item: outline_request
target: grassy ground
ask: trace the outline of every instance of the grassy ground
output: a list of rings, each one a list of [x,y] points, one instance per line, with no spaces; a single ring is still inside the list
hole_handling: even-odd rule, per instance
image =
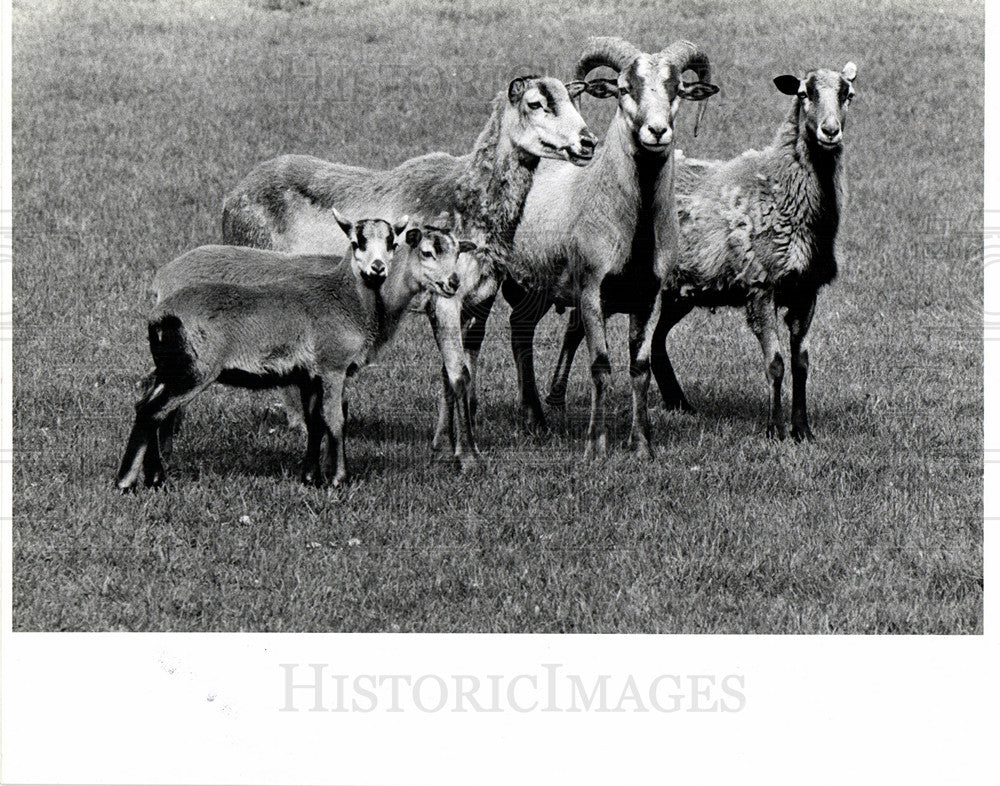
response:
[[[15,421],[14,619],[15,629],[795,632],[974,632],[982,629],[982,441],[981,254],[983,74],[982,8],[977,3],[842,2],[741,10],[721,2],[641,2],[624,11],[599,2],[506,7],[498,3],[321,3],[14,3]],[[766,394],[756,344],[737,312],[692,314],[672,335],[674,362],[699,415],[653,414],[656,461],[637,463],[623,449],[629,406],[622,317],[615,318],[614,452],[605,467],[581,464],[588,389],[581,361],[571,382],[569,415],[549,439],[533,440],[518,431],[505,305],[497,307],[484,350],[480,441],[491,467],[484,480],[469,480],[427,463],[438,375],[428,327],[414,318],[389,352],[353,383],[348,455],[355,478],[344,490],[308,490],[297,482],[302,438],[260,417],[267,397],[220,390],[193,405],[164,492],[121,497],[109,489],[131,420],[134,381],[149,366],[143,319],[152,264],[219,237],[221,197],[254,163],[281,152],[304,152],[382,167],[431,149],[464,152],[487,117],[487,100],[515,74],[542,70],[566,77],[587,34],[621,34],[652,50],[682,36],[702,42],[713,56],[723,93],[711,103],[699,139],[690,138],[691,112],[681,118],[681,147],[691,155],[724,156],[768,142],[788,102],[769,83],[779,73],[858,62],[858,96],[847,128],[850,199],[840,240],[841,277],[823,293],[814,327],[810,392],[816,444],[771,444],[762,434]],[[544,380],[555,359],[562,321],[549,316],[540,333],[538,367]],[[584,109],[596,131],[604,129],[610,110],[591,101]]]

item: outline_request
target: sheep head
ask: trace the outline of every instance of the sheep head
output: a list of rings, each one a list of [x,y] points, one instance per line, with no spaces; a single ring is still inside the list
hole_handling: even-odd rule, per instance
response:
[[[351,242],[351,269],[368,288],[377,289],[386,281],[389,265],[401,237],[407,226],[408,218],[404,216],[392,224],[382,219],[364,219],[354,222],[333,208],[333,215]]]
[[[640,147],[654,153],[667,153],[673,141],[673,124],[681,100],[701,101],[717,93],[719,88],[711,83],[711,69],[709,57],[702,49],[687,41],[678,41],[657,53],[645,53],[625,40],[615,37],[597,37],[589,40],[585,50],[578,60],[575,76],[576,80],[584,80],[592,70],[600,66],[606,66],[618,71],[617,80],[593,80],[587,83],[586,91],[597,97],[617,96],[620,111]],[[698,76],[696,81],[684,82],[681,78],[685,71],[692,71]]]
[[[552,77],[524,76],[511,81],[507,90],[507,100],[512,121],[508,123],[508,133],[513,144],[522,150],[539,158],[551,158],[565,160],[581,166],[592,158],[598,139],[589,129],[573,103],[566,85]]]
[[[456,238],[451,231],[430,225],[419,227],[409,227],[405,233],[405,243],[409,251],[408,261],[410,272],[419,288],[446,298],[454,296],[461,285],[458,263],[459,255],[477,250],[477,246],[474,242]]]
[[[827,69],[819,69],[811,71],[801,78],[790,75],[784,75],[774,78],[774,83],[781,93],[796,97],[798,108],[799,132],[813,149],[834,152],[841,150],[843,145],[843,130],[845,125],[847,110],[854,96],[853,83],[857,74],[857,66],[849,61],[840,72]]]

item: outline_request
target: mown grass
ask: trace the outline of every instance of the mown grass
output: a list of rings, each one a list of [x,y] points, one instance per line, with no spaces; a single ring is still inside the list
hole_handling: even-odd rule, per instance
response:
[[[746,9],[713,2],[560,5],[233,2],[14,4],[15,429],[14,624],[17,630],[229,630],[801,632],[982,632],[982,416],[981,277],[983,10],[978,3],[852,2]],[[152,265],[200,243],[218,241],[221,197],[254,163],[281,152],[303,152],[382,167],[431,149],[464,152],[487,117],[487,101],[511,77],[529,70],[568,76],[575,56],[589,34],[620,34],[652,50],[682,36],[699,41],[712,53],[722,94],[713,100],[698,140],[690,138],[690,112],[681,121],[681,146],[688,154],[721,157],[768,143],[786,105],[769,80],[778,73],[859,63],[858,94],[847,129],[850,199],[840,239],[841,277],[823,294],[813,332],[810,393],[816,444],[770,443],[763,435],[765,391],[756,345],[737,312],[693,314],[672,335],[672,355],[698,416],[653,412],[656,461],[638,463],[621,446],[629,418],[623,318],[613,318],[615,449],[605,466],[581,464],[588,391],[581,362],[571,382],[569,415],[547,439],[530,439],[518,429],[506,306],[497,306],[483,353],[480,441],[491,467],[484,479],[468,479],[428,463],[438,370],[427,325],[413,318],[393,347],[352,385],[348,453],[355,479],[343,490],[306,489],[297,480],[302,438],[260,415],[268,398],[219,390],[192,406],[163,492],[120,497],[109,488],[131,419],[135,380],[149,367],[143,319]],[[549,316],[540,330],[538,367],[544,380],[555,359],[562,321]],[[584,109],[596,131],[605,128],[611,108],[591,101]]]

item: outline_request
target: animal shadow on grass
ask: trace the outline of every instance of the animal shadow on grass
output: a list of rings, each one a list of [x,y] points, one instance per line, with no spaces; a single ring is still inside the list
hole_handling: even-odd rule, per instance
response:
[[[661,413],[658,418],[668,418],[671,435],[695,435],[699,429],[727,423],[738,426],[749,435],[764,435],[767,418],[767,400],[764,391],[757,398],[750,392],[733,389],[718,390],[702,388],[690,384],[684,389],[695,411],[690,413],[664,409],[659,393],[652,385],[649,396],[649,407],[655,431],[658,419],[653,413]],[[564,410],[547,407],[546,412],[551,432],[573,443],[582,442],[586,437],[589,416],[590,400],[588,395],[569,396]],[[860,421],[858,407],[849,402],[839,402],[840,406],[833,410],[823,406],[814,400],[810,407],[810,417],[815,425],[836,422],[839,433],[849,424],[849,430],[861,434],[870,431]],[[609,405],[607,425],[609,442],[627,440],[631,419],[631,396],[625,391]],[[497,410],[495,414],[509,427],[521,428],[517,408],[508,407]],[[786,422],[790,414],[791,402],[786,395],[785,406]]]
[[[246,411],[237,418],[186,417],[174,442],[173,453],[167,461],[168,479],[187,481],[197,480],[202,474],[213,474],[225,478],[250,477],[298,480],[304,456],[306,438],[303,429],[288,424],[280,412],[269,408],[261,411]],[[430,464],[431,423],[429,419],[381,418],[366,414],[356,417],[350,412],[345,429],[349,481],[367,479],[398,471],[419,470]],[[410,447],[394,450],[392,445],[406,445]]]
[[[171,455],[165,459],[168,481],[194,481],[206,473],[226,478],[245,476],[251,477],[296,478],[301,470],[305,446],[305,437],[288,428],[279,441],[269,432],[278,430],[260,416],[211,422],[186,416],[175,438]]]
[[[707,425],[712,423],[737,425],[749,435],[764,436],[768,415],[768,405],[766,391],[748,391],[732,388],[723,390],[692,387],[685,391],[696,411],[686,419]],[[834,407],[825,406],[814,398],[809,401],[809,419],[818,440],[826,433],[834,431],[845,436],[857,436],[870,433],[870,427],[865,427],[862,416],[863,406],[844,400],[834,402]],[[786,428],[790,428],[791,401],[787,392],[783,399]],[[657,407],[662,411],[662,404],[657,398]]]

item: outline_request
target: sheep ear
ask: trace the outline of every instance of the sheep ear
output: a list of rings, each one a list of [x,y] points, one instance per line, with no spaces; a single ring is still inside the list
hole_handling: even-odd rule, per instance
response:
[[[354,225],[351,221],[336,210],[336,208],[331,208],[333,214],[336,220],[346,235],[353,240],[354,237]]]
[[[406,215],[398,219],[392,226],[393,232],[397,237],[403,234],[409,222],[409,217]]]
[[[681,83],[678,92],[679,97],[685,100],[692,101],[702,101],[718,93],[720,89],[717,85],[700,81],[698,82],[685,82]]]
[[[423,234],[419,228],[414,227],[405,232],[405,240],[407,244],[414,248],[421,242]]]
[[[849,62],[843,67],[842,74],[843,78],[849,82],[853,82],[857,75],[857,65],[853,62]]]
[[[509,83],[507,93],[510,104],[517,105],[523,96],[527,86],[527,77],[519,77],[514,79]]]
[[[474,251],[478,248],[477,244],[471,241],[467,240],[459,240],[459,253],[468,253]]]
[[[796,96],[799,92],[801,81],[799,78],[791,75],[783,75],[774,78],[773,82],[779,91],[785,95]]]

